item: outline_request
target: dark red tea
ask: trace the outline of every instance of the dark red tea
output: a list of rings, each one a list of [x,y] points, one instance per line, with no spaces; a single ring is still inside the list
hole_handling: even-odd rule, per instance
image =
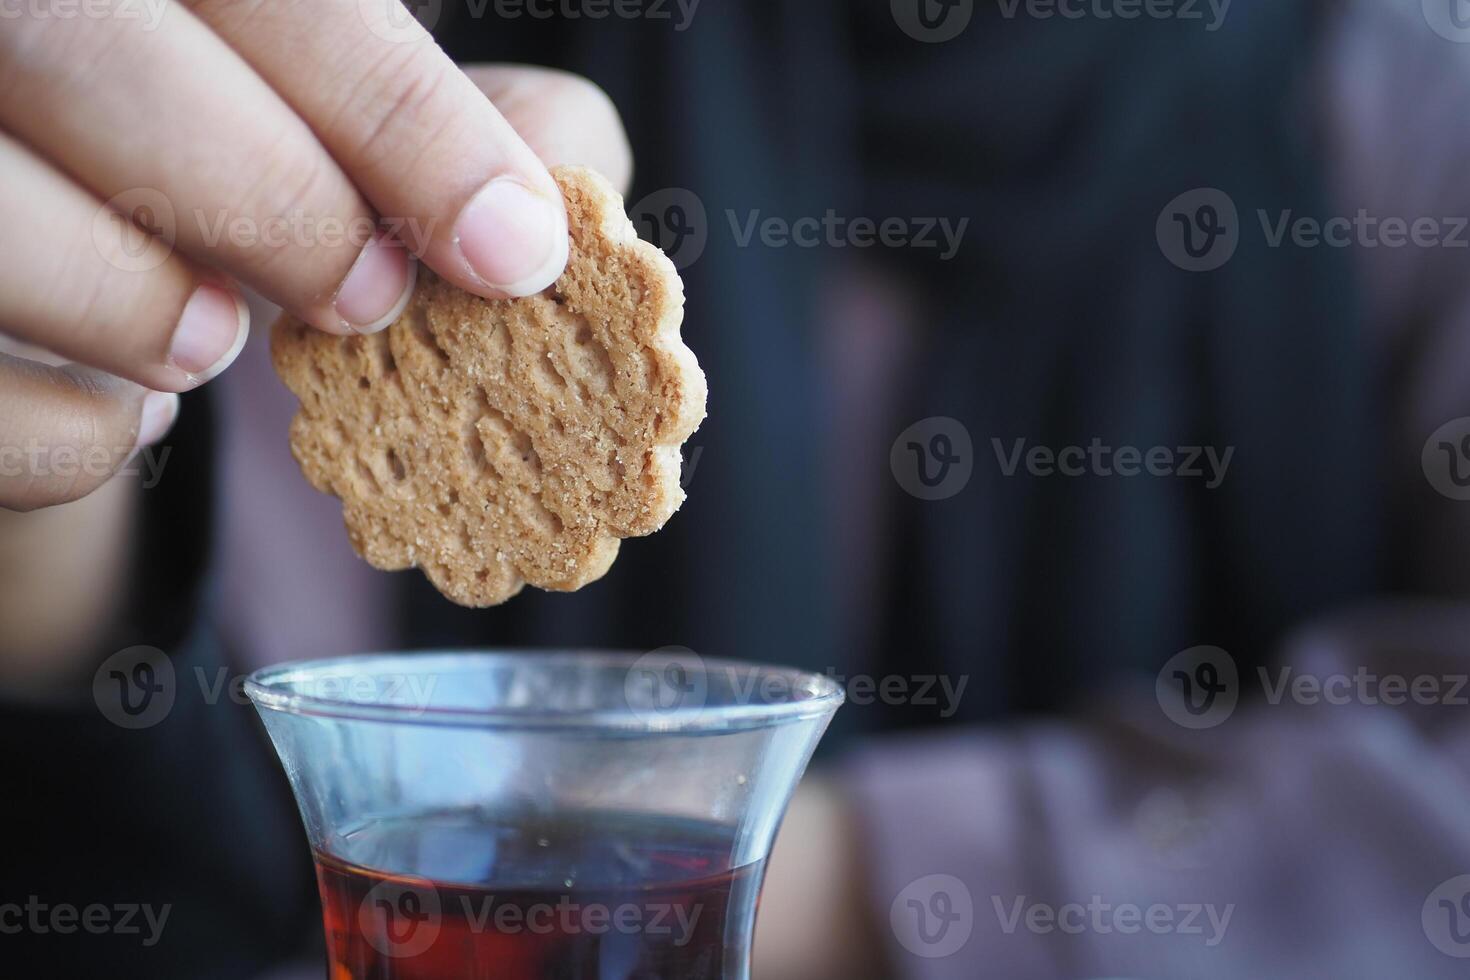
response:
[[[763,861],[729,871],[730,834],[695,823],[621,815],[585,814],[575,819],[497,821],[479,813],[444,813],[374,823],[334,843],[334,854],[316,853],[332,980],[745,980]]]

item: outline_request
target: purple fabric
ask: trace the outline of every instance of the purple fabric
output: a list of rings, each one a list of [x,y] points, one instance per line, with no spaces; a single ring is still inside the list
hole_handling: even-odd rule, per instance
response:
[[[1190,732],[1167,719],[1150,693],[1124,692],[1107,698],[1090,719],[954,737],[913,738],[871,748],[853,764],[848,783],[873,845],[868,852],[876,912],[887,924],[893,902],[930,874],[954,875],[964,886],[937,884],[917,894],[927,908],[936,890],[946,887],[953,910],[967,899],[974,916],[953,926],[970,934],[960,950],[929,959],[923,943],[893,943],[893,961],[901,976],[924,980],[1078,977],[1460,977],[1465,966],[1434,946],[1420,916],[1439,885],[1470,870],[1470,719],[1464,706],[1431,707],[1281,702],[1244,706],[1215,728]],[[1470,670],[1470,609],[1454,605],[1401,604],[1368,609],[1313,628],[1292,641],[1284,663],[1319,678],[1358,672],[1439,678],[1446,695]],[[1166,907],[1179,927],[1195,907],[1193,928],[1124,933],[1123,905]],[[1070,903],[1083,908],[1065,915],[1069,933],[1039,917],[1026,925],[1033,905],[1059,910]]]
[[[1445,939],[1446,925],[1465,888],[1435,889],[1470,870],[1470,707],[1367,704],[1303,704],[1291,698],[1245,706],[1212,730],[1187,730],[1168,720],[1146,679],[1108,698],[1087,718],[1002,730],[979,730],[876,744],[850,761],[847,784],[865,825],[873,905],[899,976],[920,980],[1116,977],[1463,977],[1470,947]],[[1463,161],[1470,158],[1470,46],[1452,44],[1427,29],[1418,0],[1359,0],[1341,5],[1321,65],[1316,102],[1326,128],[1339,214],[1439,218],[1470,213]],[[1470,585],[1470,511],[1428,487],[1419,460],[1426,436],[1447,420],[1470,415],[1470,289],[1464,248],[1356,249],[1392,416],[1384,470],[1390,482],[1391,534],[1416,594],[1464,595]],[[1446,699],[1470,670],[1470,603],[1414,604],[1384,600],[1308,625],[1284,644],[1282,663],[1316,678],[1399,675],[1434,679]],[[1124,931],[1123,905],[1167,908],[1177,924],[1197,905],[1193,931]],[[914,930],[922,912],[929,939],[941,936],[941,914],[955,915],[967,898],[974,914],[950,924],[969,933],[956,950],[957,932],[929,944]],[[1066,932],[1045,918],[1068,905]]]

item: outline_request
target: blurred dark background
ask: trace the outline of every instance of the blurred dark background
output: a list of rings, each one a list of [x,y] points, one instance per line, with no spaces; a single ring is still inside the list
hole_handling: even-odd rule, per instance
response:
[[[305,487],[285,449],[291,398],[270,375],[260,333],[224,380],[186,399],[165,481],[145,494],[140,570],[109,649],[154,644],[186,672],[398,646],[679,647],[897,683],[904,694],[848,704],[823,745],[817,778],[846,802],[865,918],[798,901],[790,932],[873,943],[872,975],[931,977],[1461,976],[1457,877],[1470,870],[1463,707],[1447,693],[1464,671],[1469,346],[1465,240],[1469,31],[1432,2],[1036,3],[918,0],[720,0],[596,18],[574,0],[538,6],[546,18],[447,0],[420,10],[455,60],[532,62],[590,77],[621,112],[637,162],[629,214],[679,265],[687,296],[683,334],[710,378],[709,418],[685,448],[688,501],[661,533],[625,544],[610,575],[572,596],[530,591],[490,612],[451,607],[420,576],[367,573],[338,532],[338,505]],[[316,900],[285,786],[247,706],[182,698],[164,723],[124,740],[89,700],[65,708],[17,698],[0,715],[9,752],[0,895],[157,895],[177,908],[164,942],[144,951],[110,937],[23,937],[28,976],[219,977],[251,977],[313,954]],[[1215,946],[1186,931],[1006,931],[1000,910],[1018,896],[1060,905],[1099,896],[1140,905],[1232,904],[1236,917]],[[928,956],[889,917],[907,887],[940,873],[967,885],[975,934],[958,952]],[[1317,677],[1397,674],[1440,681],[1435,699],[1398,708],[1356,691],[1338,706],[1278,691],[1284,667]],[[1194,727],[1174,684],[1183,678],[1226,683],[1231,708]],[[839,825],[802,821],[809,879],[848,880],[815,860]],[[1392,246],[1391,224],[1431,220],[1428,237]],[[822,978],[777,964],[757,976]],[[315,591],[289,585],[327,569]]]

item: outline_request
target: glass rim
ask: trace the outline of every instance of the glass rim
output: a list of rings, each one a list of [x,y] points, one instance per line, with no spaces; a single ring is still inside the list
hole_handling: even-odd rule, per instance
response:
[[[360,667],[359,677],[373,674],[370,665],[391,666],[411,665],[451,659],[460,669],[474,661],[489,665],[515,662],[625,669],[664,652],[554,648],[429,648],[422,650],[387,651],[284,662],[256,669],[245,679],[244,692],[258,710],[342,719],[425,726],[517,730],[555,730],[633,734],[695,733],[767,727],[831,715],[845,700],[844,688],[828,675],[731,658],[707,657],[675,647],[658,659],[669,661],[693,658],[706,677],[720,669],[753,675],[750,690],[776,679],[790,691],[808,691],[811,696],[781,701],[694,705],[666,711],[637,710],[630,704],[625,708],[438,707],[336,697],[286,690],[285,685],[315,676],[323,677]]]

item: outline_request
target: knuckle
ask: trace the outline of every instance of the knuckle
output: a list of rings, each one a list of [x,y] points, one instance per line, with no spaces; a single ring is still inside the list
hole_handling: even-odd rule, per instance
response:
[[[236,31],[263,14],[268,14],[273,6],[271,0],[185,0],[187,6],[202,19],[224,32]],[[281,7],[288,4],[278,3]]]
[[[66,261],[58,264],[44,294],[53,310],[66,310],[70,343],[73,348],[108,352],[118,357],[157,360],[164,355],[173,323],[167,316],[159,317],[160,288],[166,276],[174,272],[178,260],[170,256],[161,269],[134,270],[126,264],[131,255],[115,236],[94,235],[83,229],[75,236]]]
[[[77,413],[78,420],[87,426],[88,437],[95,438],[99,430],[99,419],[103,409],[110,407],[119,394],[117,381],[105,375],[73,366],[68,366],[60,371],[60,383],[74,395],[73,401],[79,400],[86,411]]]
[[[440,130],[454,115],[453,99],[445,82],[449,64],[437,55],[426,55],[415,47],[394,46],[366,73],[358,96],[349,98],[350,103],[339,116],[353,119],[352,125],[361,133],[349,140],[354,158],[366,165],[376,164],[424,144],[423,132]]]
[[[136,419],[138,412],[130,393],[136,393],[137,387],[114,376],[70,364],[56,372],[58,384],[58,409],[55,415],[55,433],[53,441],[56,445],[70,445],[83,449],[99,446],[107,450],[114,466],[134,448],[137,435]]]
[[[319,210],[320,203],[329,193],[324,180],[326,167],[322,155],[294,139],[280,139],[273,142],[261,155],[252,168],[252,173],[235,209],[237,216],[256,222],[288,216],[297,211]]]
[[[230,198],[235,201],[220,227],[224,240],[216,240],[215,247],[222,247],[248,275],[281,286],[283,282],[310,284],[311,291],[340,272],[344,275],[351,258],[344,250],[316,246],[342,244],[336,229],[347,229],[363,210],[361,199],[325,155],[313,147],[304,147],[295,141],[282,140],[262,154],[242,192]]]

